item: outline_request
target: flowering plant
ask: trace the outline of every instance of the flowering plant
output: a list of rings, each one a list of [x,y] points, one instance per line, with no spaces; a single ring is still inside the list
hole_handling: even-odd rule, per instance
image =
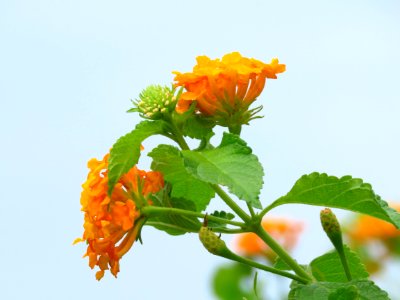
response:
[[[211,253],[246,266],[293,279],[288,299],[389,299],[387,294],[368,279],[369,275],[360,258],[343,243],[340,226],[331,210],[325,208],[321,213],[321,225],[334,246],[333,250],[316,258],[307,265],[300,265],[288,252],[291,241],[280,240],[273,230],[268,213],[277,206],[294,203],[339,208],[371,216],[400,227],[400,215],[375,194],[370,185],[359,179],[346,176],[340,178],[317,172],[302,176],[288,193],[266,206],[258,197],[263,184],[263,168],[255,154],[240,135],[242,126],[259,117],[262,106],[251,107],[264,88],[267,79],[276,79],[278,74],[285,71],[285,66],[276,59],[267,64],[255,59],[249,59],[235,52],[214,60],[200,55],[192,72],[183,73],[175,72],[175,82],[171,88],[155,85],[147,87],[133,103],[134,107],[128,112],[137,112],[144,119],[129,133],[119,138],[110,151],[101,161],[92,158],[88,164],[90,171],[81,196],[81,203],[84,214],[84,232],[82,237],[76,240],[86,242],[90,268],[98,267],[96,277],[99,281],[108,269],[116,277],[120,269],[120,260],[130,249],[136,240],[140,240],[142,226],[152,226],[171,235],[198,233],[202,244]],[[277,259],[273,265],[258,262],[245,254],[241,255],[232,252],[225,243],[221,234],[244,234],[257,238],[249,251],[260,251],[271,259]],[[136,166],[141,154],[141,143],[152,135],[161,135],[170,139],[172,144],[160,144],[148,154],[152,158],[151,171],[141,171]],[[208,212],[209,201],[223,201],[227,206],[227,211]],[[227,128],[218,145],[213,145],[211,141],[216,125]],[[186,138],[198,140],[198,146],[194,149],[189,148]],[[240,201],[244,201],[246,209],[239,205]],[[231,195],[235,195],[239,201],[233,199]]]

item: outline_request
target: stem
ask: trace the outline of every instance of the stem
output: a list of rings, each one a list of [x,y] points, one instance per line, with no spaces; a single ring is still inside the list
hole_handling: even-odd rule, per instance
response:
[[[275,207],[273,202],[272,204],[271,204],[263,209],[260,213],[259,215],[261,219],[267,212],[268,212],[273,208]]]
[[[344,252],[343,245],[342,243],[341,247],[337,247],[336,249],[340,258],[342,264],[348,281],[350,281],[352,280],[352,276],[348,265],[348,263]]]
[[[309,281],[297,275],[281,270],[270,267],[237,255],[226,248],[224,252],[218,255],[226,258],[249,266],[282,276],[293,279],[302,283],[305,284]]]
[[[163,207],[147,206],[142,208],[142,214],[149,216],[159,215],[168,213],[173,214],[192,216],[199,218],[205,218],[206,216],[205,214],[199,213],[194,211],[190,211],[176,208]],[[208,215],[207,214],[207,219],[218,223],[234,225],[235,226],[242,227],[240,228],[247,226],[244,223],[230,220],[213,216],[212,215]]]
[[[247,202],[246,203],[252,218],[254,218],[256,215],[252,206]]]
[[[225,203],[238,215],[241,219],[247,223],[251,221],[251,219],[241,207],[237,205],[237,204],[226,192],[222,190],[222,188],[215,184],[210,184],[210,185]]]
[[[198,233],[198,231],[192,229],[186,228],[180,226],[162,222],[158,221],[148,221],[144,224],[146,225],[158,227],[157,226],[167,227],[171,229],[179,230],[185,232]],[[233,234],[244,233],[248,231],[241,229],[219,228],[218,228],[212,228],[212,231],[216,233]]]
[[[264,229],[263,229],[260,224],[254,232],[284,261],[286,262],[297,275],[303,278],[305,278],[306,282],[309,282],[313,280],[309,274],[286,252]]]

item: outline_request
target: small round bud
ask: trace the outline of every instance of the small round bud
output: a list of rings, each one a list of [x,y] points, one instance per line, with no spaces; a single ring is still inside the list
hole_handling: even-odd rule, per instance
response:
[[[224,241],[220,239],[220,237],[215,234],[211,229],[205,226],[202,226],[199,232],[199,238],[202,243],[207,250],[211,253],[217,255],[221,254],[224,249],[226,249],[226,245]]]
[[[142,116],[153,119],[160,119],[164,113],[172,112],[175,108],[177,102],[174,95],[175,89],[173,88],[171,89],[165,86],[156,85],[152,85],[144,89],[137,100],[133,102],[135,103],[136,109]]]

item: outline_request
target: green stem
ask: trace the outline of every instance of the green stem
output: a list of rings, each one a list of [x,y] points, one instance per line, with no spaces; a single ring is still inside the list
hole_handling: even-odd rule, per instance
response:
[[[341,244],[341,247],[336,247],[336,249],[338,253],[342,264],[348,281],[351,281],[352,279],[352,277],[348,264],[344,251],[343,246],[343,244]]]
[[[144,224],[146,225],[158,227],[167,227],[171,229],[179,230],[183,232],[187,232],[196,233],[199,232],[193,229],[182,227],[181,226],[172,224],[166,223],[159,221],[148,221]],[[241,229],[219,228],[212,228],[213,232],[217,233],[232,234],[244,233],[248,231]]]
[[[305,278],[306,282],[309,282],[313,280],[309,274],[286,252],[262,227],[260,224],[254,231],[274,252],[285,262],[286,262],[297,275],[303,278]]]
[[[141,212],[145,215],[150,216],[155,216],[169,213],[170,214],[174,214],[191,216],[205,219],[206,215],[198,212],[175,208],[163,207],[147,206],[142,208]],[[234,225],[242,228],[246,226],[244,223],[230,220],[213,216],[211,215],[207,215],[207,220],[213,221],[218,223]]]
[[[252,206],[247,202],[246,203],[252,218],[254,218],[256,215]]]
[[[289,278],[293,279],[302,283],[305,284],[309,281],[299,276],[288,272],[264,265],[254,261],[248,259],[241,256],[237,255],[226,248],[223,252],[216,255],[218,255],[237,262],[256,268],[262,270],[279,275]]]
[[[251,219],[241,207],[237,205],[237,204],[222,188],[215,184],[210,184],[210,185],[224,202],[244,221],[248,224],[251,220]]]
[[[273,208],[275,207],[273,202],[272,204],[271,204],[263,209],[260,213],[259,215],[261,219],[267,212],[268,212]]]

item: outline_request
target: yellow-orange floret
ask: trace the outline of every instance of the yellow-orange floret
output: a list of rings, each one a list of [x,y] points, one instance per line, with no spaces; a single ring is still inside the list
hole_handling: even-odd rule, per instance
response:
[[[279,63],[278,59],[273,59],[268,65],[256,59],[243,57],[238,51],[225,55],[220,59],[213,60],[205,56],[201,56],[197,57],[197,65],[195,65],[192,72],[185,73],[175,72],[175,85],[184,87],[187,90],[181,95],[177,105],[176,110],[181,113],[187,111],[193,101],[197,102],[196,107],[198,111],[207,116],[220,115],[227,117],[234,115],[238,112],[242,113],[246,112],[251,103],[259,96],[265,86],[266,78],[273,79],[277,78],[276,74],[281,73],[285,71],[285,65]]]
[[[75,242],[85,241],[88,245],[85,257],[89,257],[89,265],[92,269],[97,266],[100,270],[96,274],[96,279],[100,280],[104,275],[105,270],[109,270],[115,277],[119,271],[119,261],[124,254],[130,249],[136,239],[144,220],[141,216],[134,199],[139,197],[148,204],[152,204],[147,195],[156,192],[163,188],[164,184],[162,174],[158,172],[147,172],[140,170],[135,166],[124,175],[115,186],[113,191],[111,197],[107,194],[108,186],[108,163],[109,153],[102,160],[92,159],[87,163],[90,170],[86,182],[82,185],[83,189],[81,196],[81,209],[84,213],[84,230],[83,237],[76,240]]]

